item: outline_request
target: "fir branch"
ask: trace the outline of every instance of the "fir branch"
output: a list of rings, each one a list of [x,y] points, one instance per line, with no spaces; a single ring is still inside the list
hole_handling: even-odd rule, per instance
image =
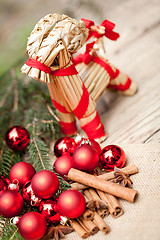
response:
[[[33,139],[38,155],[43,169],[45,169],[45,165],[44,165],[40,150],[39,150],[36,139],[35,134],[35,121],[33,121],[33,127],[32,131],[33,135]]]
[[[18,108],[18,87],[16,75],[14,69],[11,69],[11,74],[13,83],[14,95],[14,99],[12,112],[16,112]]]
[[[55,118],[58,123],[60,120],[54,113],[51,108],[49,104],[47,103],[46,102],[46,106],[51,115]]]

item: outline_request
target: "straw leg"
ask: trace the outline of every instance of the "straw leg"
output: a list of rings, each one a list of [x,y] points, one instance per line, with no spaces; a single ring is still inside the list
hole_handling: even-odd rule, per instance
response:
[[[72,135],[76,133],[77,132],[77,128],[76,123],[75,116],[71,111],[71,110],[64,99],[63,95],[60,90],[59,86],[57,86],[56,78],[51,80],[53,81],[49,83],[48,82],[48,87],[53,104],[57,111],[58,117],[59,122],[61,130],[65,135]]]
[[[134,95],[137,91],[137,87],[136,83],[131,80],[127,75],[127,74],[124,73],[120,71],[119,72],[118,76],[110,81],[109,87],[113,88],[119,91],[121,94],[130,96]]]

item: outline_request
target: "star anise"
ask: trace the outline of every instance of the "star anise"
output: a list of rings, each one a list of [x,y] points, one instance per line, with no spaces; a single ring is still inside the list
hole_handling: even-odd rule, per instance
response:
[[[118,183],[123,186],[125,187],[129,187],[131,188],[133,183],[128,174],[126,174],[121,170],[119,168],[115,167],[114,169],[115,173],[114,171],[115,179],[114,178],[113,182]]]
[[[64,238],[65,235],[71,233],[73,230],[73,228],[71,227],[59,224],[57,226],[53,226],[49,227],[47,233],[44,237],[45,238],[41,238],[45,240],[46,239],[51,239],[55,238],[53,239],[58,240],[61,238]]]
[[[102,200],[90,200],[92,201],[88,201],[86,204],[86,207],[92,210],[95,209],[104,209],[108,207],[107,203]]]

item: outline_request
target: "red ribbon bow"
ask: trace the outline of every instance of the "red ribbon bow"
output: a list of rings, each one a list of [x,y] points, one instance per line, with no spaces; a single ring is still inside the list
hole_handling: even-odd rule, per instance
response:
[[[100,26],[96,26],[98,27],[103,26],[105,28],[105,32],[102,34],[96,32],[91,30],[91,26],[95,26],[95,23],[93,21],[86,19],[80,19],[85,22],[86,28],[88,28],[90,30],[89,33],[87,40],[91,37],[93,36],[97,38],[99,38],[105,36],[110,39],[115,41],[116,40],[118,39],[120,35],[116,32],[113,31],[114,27],[115,29],[115,24],[107,20],[104,20],[101,24]]]

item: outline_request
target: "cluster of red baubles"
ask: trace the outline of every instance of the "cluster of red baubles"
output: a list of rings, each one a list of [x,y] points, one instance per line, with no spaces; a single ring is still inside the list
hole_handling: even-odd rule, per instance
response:
[[[123,149],[118,146],[114,145],[109,145],[101,149],[100,145],[94,140],[92,139],[87,139],[79,137],[78,137],[74,140],[73,138],[69,137],[65,137],[58,139],[54,147],[54,153],[57,158],[54,164],[54,168],[56,172],[66,180],[67,178],[68,173],[71,168],[74,168],[91,173],[92,173],[94,169],[98,166],[107,170],[110,171],[114,170],[115,166],[119,168],[123,167],[125,162],[125,154],[123,150]]]
[[[45,235],[48,224],[58,224],[64,216],[68,218],[77,218],[85,211],[85,199],[82,193],[71,189],[64,191],[57,199],[55,196],[59,188],[59,180],[57,176],[54,172],[47,170],[43,170],[36,173],[35,169],[31,164],[24,162],[19,162],[11,168],[9,176],[10,180],[1,176],[0,179],[0,215],[8,218],[11,217],[17,216],[23,211],[24,201],[28,204],[37,207],[39,212],[31,212],[25,213],[20,219],[19,217],[15,220],[20,233],[24,239],[39,239]],[[125,153],[121,148],[115,145],[111,145],[107,146],[101,150],[100,146],[96,141],[92,139],[78,138],[74,139],[69,137],[63,137],[56,141],[54,148],[54,153],[57,158],[54,164],[54,170],[66,180],[68,180],[67,176],[70,169],[73,168],[92,173],[98,165],[102,168],[104,168],[110,171],[114,169],[115,166],[121,168],[125,162]],[[13,150],[24,150],[29,143],[29,135],[26,129],[16,126],[8,130],[6,137],[6,144]],[[19,191],[20,187],[22,189],[20,195]]]
[[[75,218],[79,216],[84,212],[85,208],[85,200],[83,194],[75,190],[67,190],[62,193],[57,199],[55,195],[59,188],[59,182],[58,178],[54,172],[47,170],[43,170],[36,173],[35,169],[31,164],[24,162],[18,162],[11,168],[9,176],[10,176],[10,180],[1,176],[0,179],[0,215],[9,218],[17,216],[23,211],[24,201],[29,204],[38,208],[38,212],[30,212],[26,213],[21,217],[16,217],[14,221],[17,226],[22,237],[26,239],[39,239],[45,235],[47,229],[47,225],[52,224],[56,225],[63,219],[63,215],[69,218]],[[19,192],[20,187],[21,189],[22,187],[21,194]]]

